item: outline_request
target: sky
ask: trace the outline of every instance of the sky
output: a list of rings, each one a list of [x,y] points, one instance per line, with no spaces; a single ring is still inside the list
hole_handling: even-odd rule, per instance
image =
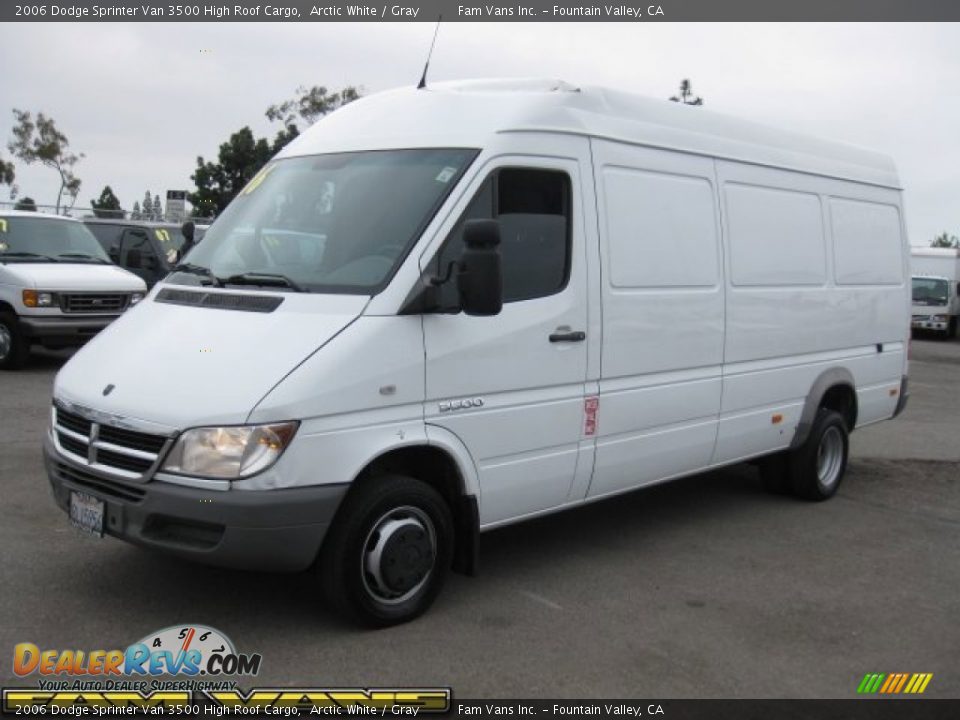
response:
[[[960,24],[526,23],[457,23],[441,25],[430,69],[431,81],[486,77],[549,77],[665,98],[675,93],[682,78],[689,78],[708,109],[882,152],[894,158],[904,187],[909,242],[925,246],[939,232],[960,233]],[[0,157],[11,159],[6,147],[13,123],[12,107],[51,115],[75,152],[86,154],[75,168],[83,183],[77,206],[87,206],[108,183],[128,210],[147,190],[164,196],[166,189],[194,189],[190,179],[198,154],[213,160],[220,143],[246,124],[259,136],[273,136],[276,130],[263,115],[268,105],[293,97],[298,86],[361,86],[366,94],[417,82],[434,29],[434,23],[48,23],[0,25]],[[54,203],[59,183],[54,170],[16,163],[19,191],[41,203]]]

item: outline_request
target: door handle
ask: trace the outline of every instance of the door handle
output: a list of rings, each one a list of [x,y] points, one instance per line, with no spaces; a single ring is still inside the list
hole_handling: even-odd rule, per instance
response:
[[[566,332],[555,332],[549,335],[549,340],[551,343],[564,342],[580,342],[584,341],[586,337],[586,333],[582,331],[568,331]]]

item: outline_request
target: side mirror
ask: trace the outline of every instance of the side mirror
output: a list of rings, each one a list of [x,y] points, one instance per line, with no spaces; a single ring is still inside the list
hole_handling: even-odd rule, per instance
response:
[[[465,246],[460,258],[457,279],[461,308],[466,314],[476,316],[493,316],[499,314],[502,308],[502,276],[499,223],[495,220],[480,219],[467,221],[463,235]]]
[[[960,283],[958,283],[957,286],[957,295],[960,296]]]
[[[127,251],[126,264],[127,268],[138,269],[142,268],[142,255],[139,249],[134,248]]]
[[[188,220],[183,223],[181,229],[182,234],[185,238],[188,245],[194,243],[195,229],[195,225],[192,221]]]

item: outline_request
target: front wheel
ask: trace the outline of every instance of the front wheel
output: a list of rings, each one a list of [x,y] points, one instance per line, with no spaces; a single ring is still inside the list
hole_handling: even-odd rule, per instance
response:
[[[365,480],[351,491],[337,515],[322,548],[319,560],[320,580],[326,600],[336,611],[363,624],[381,627],[408,621],[420,615],[430,606],[442,587],[452,559],[453,525],[450,510],[442,497],[430,486],[413,478],[397,475],[385,475]]]
[[[7,370],[13,370],[22,367],[29,355],[29,344],[20,331],[16,316],[10,313],[0,313],[0,369]]]

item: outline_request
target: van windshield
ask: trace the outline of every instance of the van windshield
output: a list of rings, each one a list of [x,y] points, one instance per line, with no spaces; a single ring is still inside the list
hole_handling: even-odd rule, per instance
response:
[[[912,280],[912,298],[913,304],[920,305],[946,305],[948,301],[948,282],[943,279],[939,279],[915,277]]]
[[[29,262],[110,263],[109,259],[99,243],[93,235],[82,223],[38,215],[34,217],[0,216],[0,262]]]
[[[383,288],[478,152],[470,149],[418,149],[343,153],[285,159],[272,162],[262,169],[219,217],[187,258],[188,265],[168,277],[166,281],[180,284],[257,285],[317,292],[372,294]]]

